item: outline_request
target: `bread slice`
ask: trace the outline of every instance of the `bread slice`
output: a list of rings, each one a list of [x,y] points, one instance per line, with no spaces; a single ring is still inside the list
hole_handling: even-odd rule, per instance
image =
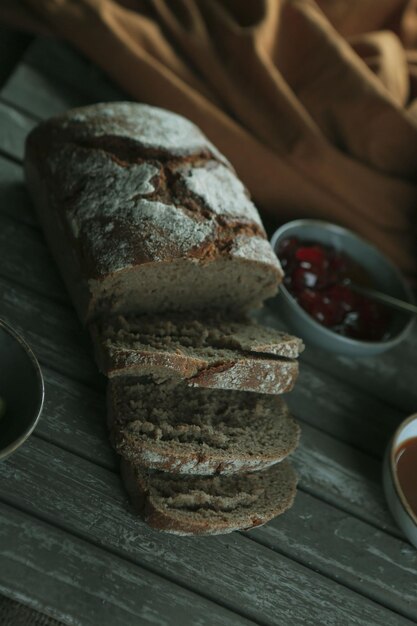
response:
[[[297,477],[289,462],[285,460],[264,471],[226,476],[198,477],[175,477],[169,474],[147,472],[125,461],[121,465],[122,477],[134,508],[151,527],[178,535],[212,535],[226,533],[241,529],[247,530],[265,523],[288,509],[292,505],[296,491]]]
[[[27,137],[24,162],[26,182],[47,240],[82,320],[86,321],[103,314],[130,313],[212,307],[253,309],[275,294],[283,276],[279,262],[270,245],[257,210],[232,167],[196,126],[184,118],[169,111],[133,102],[99,103],[73,110],[40,123]]]
[[[108,393],[108,418],[111,441],[117,452],[127,461],[153,469],[174,473],[200,475],[227,474],[260,470],[281,461],[295,449],[299,439],[299,427],[290,414],[283,400],[276,396],[244,392],[203,389],[192,389],[182,384],[167,383],[158,385],[145,378],[120,377],[109,382]]]
[[[97,362],[101,371],[109,377],[132,375],[136,376],[151,375],[158,381],[170,380],[184,380],[189,386],[248,391],[277,394],[290,391],[294,384],[298,373],[297,357],[304,347],[301,340],[275,330],[262,327],[245,319],[233,320],[220,315],[208,314],[203,320],[192,313],[153,316],[113,317],[91,326]]]

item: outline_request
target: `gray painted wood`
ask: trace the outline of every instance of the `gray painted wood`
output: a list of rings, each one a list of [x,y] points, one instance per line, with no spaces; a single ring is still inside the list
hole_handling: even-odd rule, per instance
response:
[[[351,516],[304,493],[299,493],[293,507],[286,515],[276,519],[262,528],[255,529],[251,536],[264,545],[281,552],[367,596],[414,620],[417,620],[417,562],[415,548],[403,541],[394,538]]]
[[[0,270],[1,275],[35,291],[39,294],[64,304],[68,307],[72,306],[53,259],[46,246],[40,233],[31,227],[0,214],[0,248],[2,252]],[[2,201],[2,193],[0,188],[0,204]]]
[[[318,373],[324,373],[342,382],[349,384],[354,394],[357,390],[377,399],[389,406],[401,408],[404,413],[404,418],[410,413],[415,411],[417,406],[417,387],[415,383],[415,372],[417,368],[417,327],[415,327],[409,337],[398,347],[376,357],[356,359],[340,356],[336,356],[308,345],[299,362],[309,364],[316,369]],[[266,308],[259,316],[260,320],[269,325],[283,327],[284,325],[270,309]]]
[[[37,123],[24,114],[18,111],[7,104],[0,101],[0,151],[14,159],[21,161],[23,157],[25,140],[27,135]]]
[[[100,377],[92,358],[89,340],[71,309],[66,306],[52,301],[0,277],[0,316],[12,325],[21,333],[31,346],[42,363],[49,365],[58,371],[93,386],[101,385]]]
[[[401,624],[407,621],[373,602],[293,561],[239,535],[204,538],[180,538],[153,531],[131,515],[115,474],[39,440],[33,437],[22,449],[0,466],[0,494],[4,501],[78,536],[108,548],[132,561],[146,565],[155,573],[163,575],[185,585],[197,593],[207,593],[219,603],[266,624],[276,625],[277,618],[284,623],[302,623],[306,615],[316,624],[386,624]]]
[[[104,383],[102,391],[96,391],[43,366],[43,372],[45,383],[45,402],[42,417],[36,429],[36,434],[46,440],[110,470],[117,471],[118,463],[116,456],[109,444],[107,434]]]
[[[381,463],[365,454],[305,424],[302,430],[301,442],[293,456],[294,462],[299,472],[302,488],[327,502],[336,506],[357,517],[394,534],[401,535],[388,511],[382,489]]]
[[[142,568],[83,541],[3,504],[0,519],[0,591],[71,626],[134,626],[138,624],[153,626],[172,626],[176,624],[197,624],[201,626],[250,626],[253,622],[181,587],[157,576]],[[14,582],[13,589],[9,588],[11,578]]]
[[[320,429],[336,438],[378,458],[383,456],[387,443],[395,428],[404,419],[405,413],[401,408],[388,405],[381,400],[355,388],[354,393],[350,384],[334,378],[329,374],[318,371],[314,364],[302,361],[300,368],[300,373],[294,390],[285,397],[291,411],[299,420]]]
[[[100,101],[116,101],[132,99],[110,82],[100,70],[84,59],[77,53],[61,42],[36,40],[26,52],[24,62],[20,63],[1,90],[2,99],[37,118],[42,119],[59,114],[70,108],[87,105]]]
[[[19,222],[29,225],[37,229],[39,228],[34,214],[29,196],[24,185],[22,167],[10,160],[0,156],[0,210],[1,214],[12,218]]]
[[[417,566],[414,548],[386,534],[299,490],[294,508],[264,527],[249,533],[250,537],[358,591],[412,618],[417,620]],[[92,461],[113,470],[117,469],[117,462],[109,447],[106,435],[104,397],[51,371],[46,371],[46,403],[45,410],[36,432],[49,441],[63,447]]]
[[[0,92],[4,102],[14,105],[39,120],[59,114],[68,109],[77,107],[87,103],[84,95],[80,94],[73,88],[68,87],[61,79],[55,78],[53,84],[42,72],[28,65],[21,62]]]
[[[32,37],[21,31],[0,24],[0,57],[1,61],[0,68],[0,86],[4,83],[20,61],[25,51],[32,40]]]

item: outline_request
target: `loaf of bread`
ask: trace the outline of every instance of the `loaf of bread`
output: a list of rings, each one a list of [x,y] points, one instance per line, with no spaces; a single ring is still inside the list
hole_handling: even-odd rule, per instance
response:
[[[289,462],[285,460],[264,471],[226,476],[214,476],[202,477],[198,476],[180,477],[160,472],[150,472],[124,461],[121,465],[123,479],[135,510],[154,528],[178,535],[212,535],[230,532],[241,529],[247,530],[264,524],[285,511],[292,505],[296,491],[297,477]]]
[[[295,449],[299,438],[299,427],[289,413],[284,401],[278,396],[222,390],[193,389],[181,384],[170,383],[156,384],[147,378],[121,377],[108,382],[108,422],[111,441],[116,451],[126,460],[135,465],[172,473],[201,475],[224,474],[262,470],[284,459]]]
[[[298,374],[298,357],[304,346],[298,338],[252,323],[246,314],[275,293],[282,278],[281,267],[267,240],[259,215],[230,164],[191,122],[168,111],[134,103],[112,103],[80,108],[40,124],[28,135],[25,154],[25,175],[41,224],[81,320],[90,328],[98,366],[108,378],[108,420],[111,442],[121,457],[122,476],[134,507],[152,527],[178,534],[217,534],[261,525],[291,506],[296,492],[296,476],[286,458],[298,444],[299,428],[278,395],[291,390]]]
[[[129,375],[136,376],[150,375],[157,381],[170,379],[183,380],[190,386],[247,391],[272,394],[284,393],[291,390],[298,374],[298,363],[296,359],[303,348],[301,340],[276,330],[264,327],[243,318],[234,319],[222,314],[208,314],[197,317],[194,312],[107,318],[91,326],[98,365],[102,372],[110,378]]]
[[[99,104],[74,110],[38,125],[28,136],[25,154],[25,174],[42,226],[81,319],[85,321],[104,314],[214,308],[250,309],[258,307],[264,299],[274,295],[282,278],[280,265],[268,242],[257,211],[230,164],[192,123],[173,113],[146,105],[126,102]]]

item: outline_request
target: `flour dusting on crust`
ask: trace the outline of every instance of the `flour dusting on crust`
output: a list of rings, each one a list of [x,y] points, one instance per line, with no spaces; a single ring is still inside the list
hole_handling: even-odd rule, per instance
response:
[[[63,127],[77,133],[79,137],[99,137],[108,136],[124,138],[134,141],[145,148],[151,148],[165,152],[177,157],[208,152],[226,164],[226,160],[198,128],[191,122],[183,117],[168,110],[131,102],[118,102],[116,103],[105,103],[73,110],[61,118]]]
[[[83,246],[94,260],[98,273],[104,275],[131,267],[135,262],[135,250],[139,245],[143,256],[156,261],[162,261],[168,258],[185,256],[197,246],[214,237],[216,226],[213,220],[199,220],[178,206],[146,198],[158,191],[159,177],[163,178],[162,167],[158,162],[121,165],[107,153],[99,150],[94,151],[65,145],[51,160],[51,169],[60,172],[60,186],[62,197],[72,199],[64,214],[75,239],[82,238]]]
[[[255,223],[263,227],[257,210],[251,201],[245,188],[241,182],[229,168],[214,161],[209,161],[200,167],[184,167],[180,177],[187,189],[202,200],[206,207],[218,215],[223,215],[246,220],[251,223]]]

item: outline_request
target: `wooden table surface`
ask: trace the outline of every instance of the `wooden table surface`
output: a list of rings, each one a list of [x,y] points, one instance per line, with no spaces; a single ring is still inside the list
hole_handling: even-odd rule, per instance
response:
[[[287,399],[302,428],[301,444],[293,458],[301,479],[295,504],[289,512],[253,532],[206,538],[181,538],[153,531],[132,515],[118,476],[117,460],[110,448],[105,429],[104,380],[97,374],[87,337],[78,322],[35,219],[24,185],[21,165],[25,135],[40,120],[74,106],[125,97],[100,71],[60,42],[35,40],[0,92],[0,316],[16,327],[32,346],[41,363],[46,382],[46,404],[39,426],[26,444],[0,466],[0,592],[71,625],[94,626],[166,625],[199,626],[334,624],[394,626],[417,623],[417,553],[403,537],[386,508],[381,483],[381,460],[387,440],[398,422],[417,409],[417,330],[403,346],[378,358],[358,360],[333,356],[309,347],[301,359],[301,372],[296,388]],[[262,317],[272,325],[281,325],[273,313],[267,310]]]

